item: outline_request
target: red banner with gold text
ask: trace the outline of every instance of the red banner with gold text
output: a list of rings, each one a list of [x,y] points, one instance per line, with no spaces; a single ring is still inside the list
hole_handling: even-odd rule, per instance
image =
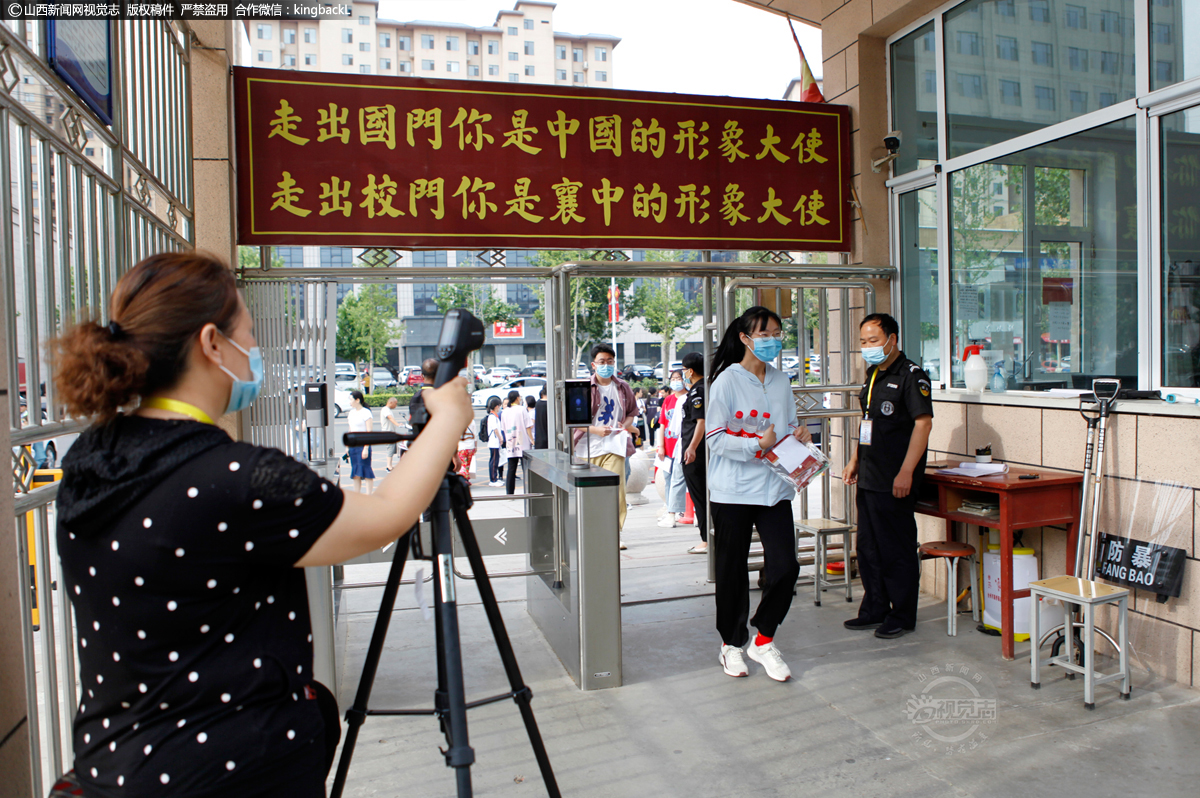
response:
[[[254,245],[324,245],[451,249],[502,248],[632,248],[849,251],[849,109],[835,105],[499,83],[314,73],[239,67],[235,69],[240,244]]]

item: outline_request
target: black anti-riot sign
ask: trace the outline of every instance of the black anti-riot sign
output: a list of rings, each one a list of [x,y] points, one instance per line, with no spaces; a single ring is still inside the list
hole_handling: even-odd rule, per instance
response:
[[[1101,533],[1099,539],[1099,555],[1095,570],[1096,577],[1126,586],[1140,588],[1158,594],[1160,601],[1180,595],[1186,552],[1182,549]]]

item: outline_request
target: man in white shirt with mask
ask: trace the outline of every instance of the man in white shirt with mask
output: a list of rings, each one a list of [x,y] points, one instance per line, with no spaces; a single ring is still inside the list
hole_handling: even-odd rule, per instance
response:
[[[628,384],[616,376],[616,354],[610,345],[601,343],[594,346],[591,351],[593,374],[591,382],[591,410],[593,423],[585,429],[574,430],[573,439],[576,456],[588,460],[594,465],[619,475],[618,503],[618,534],[622,528],[627,514],[625,486],[625,459],[634,452],[633,429],[638,411],[636,399]]]

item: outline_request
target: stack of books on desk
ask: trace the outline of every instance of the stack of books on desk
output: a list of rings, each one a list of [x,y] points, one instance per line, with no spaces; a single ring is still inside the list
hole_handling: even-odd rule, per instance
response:
[[[998,517],[999,513],[998,503],[991,503],[983,501],[978,501],[964,500],[958,509],[958,512],[992,518]]]

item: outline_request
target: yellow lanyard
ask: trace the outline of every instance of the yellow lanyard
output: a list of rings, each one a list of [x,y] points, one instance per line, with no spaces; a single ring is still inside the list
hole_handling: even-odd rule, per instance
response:
[[[159,409],[183,414],[205,424],[214,425],[213,421],[203,410],[189,403],[166,398],[157,397],[148,399],[142,401],[141,406],[147,408]]]
[[[872,374],[868,392],[868,401],[866,407],[863,408],[864,412],[864,418],[869,418],[869,409],[871,405],[871,399],[873,391],[873,385],[878,372],[878,366]]]

